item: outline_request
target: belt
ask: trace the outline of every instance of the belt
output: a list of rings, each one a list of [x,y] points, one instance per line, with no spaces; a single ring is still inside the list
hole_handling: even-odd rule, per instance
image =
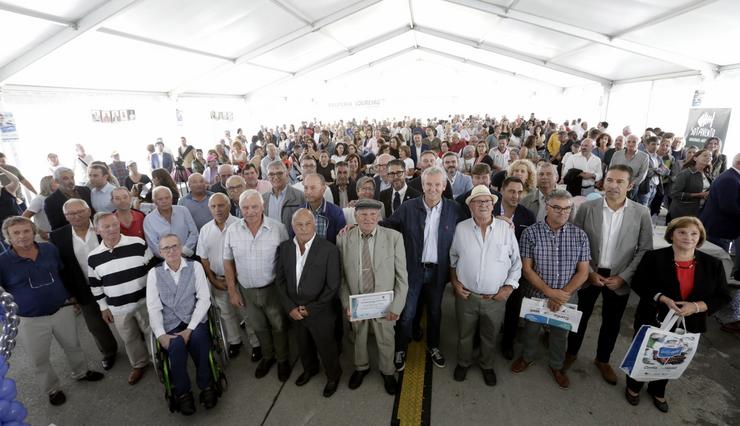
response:
[[[609,277],[611,276],[611,270],[606,268],[598,268],[597,271],[598,274],[608,278]]]
[[[437,264],[435,263],[422,263],[422,267],[425,269],[433,269],[437,267]]]
[[[480,298],[480,299],[487,300],[492,300],[494,299],[495,295],[487,294],[480,294],[472,291],[464,287],[463,287],[466,291],[470,292],[470,294]]]

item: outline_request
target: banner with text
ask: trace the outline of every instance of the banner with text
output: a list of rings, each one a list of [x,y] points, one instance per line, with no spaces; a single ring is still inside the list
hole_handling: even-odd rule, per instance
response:
[[[694,146],[703,147],[706,140],[711,137],[716,137],[721,139],[724,143],[728,130],[731,112],[731,108],[693,108],[689,110],[689,115],[685,138],[686,146]]]

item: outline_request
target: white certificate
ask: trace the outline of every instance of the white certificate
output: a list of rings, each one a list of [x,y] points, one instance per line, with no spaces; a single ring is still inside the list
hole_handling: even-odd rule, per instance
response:
[[[364,294],[350,295],[349,299],[350,313],[350,321],[358,321],[385,317],[392,302],[394,295],[393,291],[380,292]]]
[[[523,298],[519,316],[529,321],[560,328],[576,333],[579,327],[580,321],[582,316],[582,312],[577,310],[577,305],[571,304],[563,304],[557,312],[554,312],[549,309],[546,299],[532,298]]]

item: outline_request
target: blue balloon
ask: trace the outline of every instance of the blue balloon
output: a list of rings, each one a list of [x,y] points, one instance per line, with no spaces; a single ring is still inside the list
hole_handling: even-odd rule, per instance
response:
[[[6,400],[13,400],[16,396],[16,385],[13,379],[7,378],[2,381],[2,383],[0,386],[0,398]]]
[[[0,400],[0,420],[4,421],[8,413],[10,406],[10,401],[4,400]]]
[[[9,364],[3,359],[2,358],[2,363],[0,363],[0,378],[4,378],[9,368]]]
[[[16,420],[14,421],[22,422],[26,417],[28,413],[23,404],[18,401],[14,401],[10,403],[10,407],[8,413],[11,421]]]

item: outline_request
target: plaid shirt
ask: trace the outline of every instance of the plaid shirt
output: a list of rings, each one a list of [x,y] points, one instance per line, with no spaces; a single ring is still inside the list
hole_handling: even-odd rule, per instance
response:
[[[111,172],[116,178],[120,186],[124,186],[126,178],[128,175],[128,170],[124,161],[114,161],[108,165]]]
[[[306,202],[305,208],[311,210],[314,215],[316,223],[316,235],[321,239],[327,240],[327,232],[329,221],[325,213],[326,200],[322,199],[320,206],[315,210],[312,209],[310,205]]]
[[[588,262],[591,258],[588,238],[585,232],[571,223],[567,223],[558,231],[553,231],[545,221],[540,221],[524,230],[520,243],[520,253],[522,260],[529,257],[534,263],[534,270],[547,285],[555,289],[563,289],[575,273],[578,262]],[[530,283],[523,287],[526,297],[538,297],[543,298],[544,294],[534,288]]]

